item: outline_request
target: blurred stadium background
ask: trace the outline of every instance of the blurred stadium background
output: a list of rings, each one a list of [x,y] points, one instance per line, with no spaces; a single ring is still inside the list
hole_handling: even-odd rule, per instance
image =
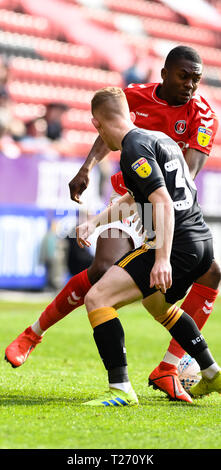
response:
[[[186,0],[182,2],[170,0],[0,0],[0,293],[6,290],[34,290],[39,291],[59,289],[70,275],[78,272],[89,265],[93,252],[79,251],[74,241],[66,235],[74,223],[78,206],[70,200],[68,183],[77,172],[96,138],[96,133],[90,121],[90,100],[95,90],[108,85],[124,86],[137,78],[137,82],[160,81],[160,73],[165,57],[171,48],[179,44],[186,44],[196,48],[204,61],[204,74],[199,90],[216,112],[221,123],[221,0]],[[197,179],[199,198],[204,214],[214,234],[216,258],[221,263],[221,129],[220,125],[211,155]],[[101,208],[107,202],[111,190],[110,177],[118,168],[119,153],[111,153],[108,159],[93,171],[89,188],[84,194],[83,200],[93,212]]]

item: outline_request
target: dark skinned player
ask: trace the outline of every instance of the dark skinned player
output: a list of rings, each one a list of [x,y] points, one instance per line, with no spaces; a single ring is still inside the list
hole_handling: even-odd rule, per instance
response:
[[[217,118],[204,98],[197,94],[197,88],[202,75],[202,61],[194,49],[183,46],[179,46],[171,51],[168,55],[161,73],[163,83],[130,85],[125,91],[130,110],[136,126],[149,129],[163,131],[179,144],[193,179],[204,165],[210,153],[217,128]],[[50,305],[46,309],[34,325],[25,330],[6,350],[6,357],[14,367],[20,366],[27,358],[30,351],[42,340],[42,336],[47,329],[73,310],[84,303],[84,297],[92,285],[99,280],[106,270],[128,251],[137,247],[137,233],[135,229],[135,225],[130,218],[126,224],[118,222],[105,227],[103,232],[98,236],[95,258],[89,269],[82,272],[73,277]],[[193,284],[181,307],[193,318],[197,325],[201,329],[211,314],[214,302],[218,292],[218,286],[220,279],[220,268],[214,260],[209,270]],[[109,149],[99,136],[81,169],[69,184],[71,197],[75,201],[80,203],[80,196],[89,184],[89,176],[91,169],[109,153]],[[163,360],[150,376],[152,383],[156,380],[158,384],[161,376],[165,377],[161,381],[161,389],[170,394],[172,377],[177,374],[177,364],[185,352],[173,338]],[[111,200],[115,201],[126,192],[122,174],[118,173],[112,177],[112,181],[114,192]],[[127,237],[121,237],[122,232],[127,232]]]

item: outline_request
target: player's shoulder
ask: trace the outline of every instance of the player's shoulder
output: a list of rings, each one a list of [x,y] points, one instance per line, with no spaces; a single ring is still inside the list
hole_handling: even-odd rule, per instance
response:
[[[208,113],[209,111],[215,115],[215,113],[211,106],[208,102],[201,94],[197,93],[192,97],[192,98],[189,103],[190,107],[195,113],[200,112],[200,113],[204,112]]]
[[[135,139],[134,140],[141,138],[148,139],[156,139],[160,138],[163,139],[167,139],[172,140],[168,135],[161,131],[152,130],[148,129],[141,128],[136,126],[134,126],[132,130],[127,134],[131,139],[131,140]]]
[[[160,131],[156,131],[139,128],[135,126],[127,135],[125,139],[125,150],[132,152],[141,150],[145,147],[147,149],[151,149],[155,148],[156,143],[162,143],[168,142],[166,143],[174,142],[169,136],[164,133]]]
[[[216,132],[218,127],[218,118],[215,112],[207,101],[203,96],[199,94],[195,94],[189,103],[189,117],[191,124],[191,126],[204,126],[204,127],[212,129],[215,135]]]
[[[133,93],[133,94],[137,93],[139,94],[145,91],[145,94],[150,94],[151,96],[154,89],[158,83],[130,83],[124,90],[124,91],[126,95],[129,94]]]

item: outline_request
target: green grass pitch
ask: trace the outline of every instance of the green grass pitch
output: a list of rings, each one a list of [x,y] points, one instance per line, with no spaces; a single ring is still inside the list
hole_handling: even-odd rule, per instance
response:
[[[97,352],[84,306],[75,311],[53,327],[46,333],[42,342],[30,356],[27,362],[19,368],[14,369],[3,360],[5,347],[22,331],[36,320],[47,304],[25,303],[0,301],[1,342],[0,379],[0,449],[221,449],[221,395],[215,394],[194,401],[194,405],[170,402],[164,394],[147,386],[148,375],[161,359],[167,347],[170,335],[148,315],[139,302],[119,310],[119,315],[125,330],[130,379],[137,393],[140,403],[139,407],[105,408],[91,408],[80,406],[84,401],[94,398],[107,389],[106,373]],[[221,299],[219,298],[212,314],[203,331],[214,357],[221,365],[220,331],[221,327]]]

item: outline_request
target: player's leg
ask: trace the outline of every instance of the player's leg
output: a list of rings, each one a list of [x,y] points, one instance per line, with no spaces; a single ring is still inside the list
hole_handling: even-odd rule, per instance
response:
[[[144,234],[140,235],[137,231],[137,223],[133,222],[134,215],[124,220],[111,223],[97,229],[95,235],[97,238],[95,258],[90,268],[72,277],[68,283],[42,313],[38,319],[20,335],[6,348],[5,357],[13,367],[17,367],[23,364],[27,359],[31,351],[42,341],[42,337],[46,330],[59,321],[79,306],[84,303],[84,298],[90,288],[104,273],[117,260],[130,250],[139,246],[143,243]],[[111,203],[120,198],[119,194],[113,192],[111,199]]]
[[[133,248],[133,241],[130,236],[126,237],[123,233],[117,229],[108,229],[101,233],[97,240],[95,256],[91,266],[86,270],[72,277],[65,287],[63,289],[56,297],[52,303],[48,305],[44,312],[40,316],[39,318],[32,326],[33,331],[38,335],[43,335],[46,330],[74,310],[83,304],[85,296],[93,284],[99,280],[109,267],[113,265],[117,259]]]
[[[188,244],[187,247],[182,246],[182,250],[173,248],[171,255],[171,260],[173,276],[173,283],[171,288],[167,292],[165,296],[166,302],[172,305],[180,298],[183,298],[194,279],[198,279],[199,275],[208,271],[208,267],[210,267],[213,259],[213,251],[212,240],[202,242],[197,242],[192,244]],[[142,293],[144,298],[148,297],[149,300],[151,295],[156,289],[151,290],[149,287],[149,281],[147,276],[149,276],[155,259],[155,250],[151,249],[151,244],[146,244],[147,250],[138,256],[128,256],[123,260],[117,263],[129,273]],[[178,391],[178,397],[175,389],[168,389],[167,380],[164,391],[172,398],[181,400],[185,400],[186,394],[183,388],[181,394],[181,383]],[[151,308],[152,315],[155,307],[155,316],[159,316],[161,311],[165,312],[166,304],[163,311],[163,305],[156,301],[156,295],[153,295],[155,300]],[[188,322],[197,329],[199,335],[199,330],[191,318],[184,311],[185,315],[181,317],[185,322],[190,333]],[[170,332],[176,341],[183,347],[183,341],[179,341],[180,337],[174,329]],[[179,315],[180,309],[171,310],[167,314],[179,319]],[[177,372],[174,372],[175,383],[177,383]],[[208,364],[206,363],[200,363],[201,369]],[[216,363],[212,373],[218,370]],[[188,331],[184,331],[188,339]],[[190,354],[190,348],[186,351]],[[163,320],[164,327],[166,325],[167,319],[165,325]],[[209,356],[206,358],[209,360]],[[163,375],[165,376],[165,370]]]
[[[84,303],[84,298],[91,287],[97,280],[101,278],[105,271],[118,259],[134,247],[134,242],[129,233],[125,233],[121,230],[114,228],[105,231],[98,237],[95,257],[90,268],[72,277],[61,291],[55,298],[46,308],[41,314],[39,318],[13,341],[6,349],[5,354],[5,359],[14,367],[18,367],[26,361],[29,355],[40,342],[46,330]],[[134,237],[138,236],[134,233]],[[133,237],[133,231],[131,233]]]
[[[27,359],[29,355],[41,341],[46,330],[66,316],[72,311],[80,306],[84,303],[84,297],[90,288],[91,284],[88,277],[87,270],[85,270],[72,277],[61,291],[46,308],[41,314],[39,318],[34,323],[34,324],[26,328],[5,350],[5,359],[15,368],[23,364]]]
[[[97,347],[106,369],[107,369],[110,389],[119,390],[126,393],[132,388],[128,377],[126,355],[123,330],[120,322],[117,316],[116,308],[117,308],[141,297],[142,290],[147,291],[150,293],[156,292],[155,288],[149,288],[149,277],[155,258],[155,254],[154,250],[149,250],[149,255],[147,259],[143,259],[149,248],[147,244],[139,249],[135,250],[124,257],[116,264],[120,265],[112,267],[96,285],[92,287],[85,299],[85,304],[88,311],[90,321],[94,331],[94,337]],[[171,398],[185,401],[192,402],[191,398],[182,388],[180,384],[176,388],[179,392],[176,397],[175,391],[168,393]],[[103,397],[102,398],[88,403],[90,405],[105,405],[110,404],[108,400]],[[162,305],[155,298],[158,314],[162,311]],[[161,296],[163,300],[163,308],[165,303],[165,298]]]
[[[218,294],[218,288],[220,280],[220,269],[217,263],[214,260],[208,271],[203,275],[199,277],[193,285],[181,306],[181,308],[189,314],[194,320],[200,330],[201,330],[209,318],[213,310],[215,300]],[[172,339],[162,362],[162,367],[164,366],[163,362],[166,364],[173,364],[176,368],[185,351],[174,339]]]
[[[190,274],[185,275],[187,279],[191,274],[193,282],[196,281],[180,307],[191,316],[199,328],[201,330],[212,310],[213,305],[218,292],[217,290],[214,291],[211,286],[216,287],[219,282],[220,275],[218,266],[214,261],[212,242],[211,240],[204,242],[198,242],[194,245],[190,247],[190,252],[186,251],[182,262],[180,263],[176,261],[177,269],[176,277],[179,278],[179,269],[181,273],[186,262],[188,271],[188,257],[190,257],[189,262],[189,268]],[[177,366],[184,353],[184,350],[178,342],[172,339],[163,359],[150,375],[150,380],[154,378],[159,378],[166,373],[177,374]],[[178,289],[181,293],[180,298],[184,297],[186,287],[184,282],[184,290],[182,296],[182,286],[179,285],[179,279],[178,281]],[[191,263],[191,250],[195,258]],[[200,283],[205,282],[207,286]],[[197,264],[194,269],[194,262],[196,265],[197,260]],[[207,300],[205,300],[205,296],[207,296]]]
[[[193,387],[193,394],[190,388],[190,393],[195,396],[207,394],[213,391],[221,392],[221,375],[220,368],[212,356],[207,344],[196,324],[190,316],[180,308],[175,305],[168,305],[165,300],[165,296],[159,292],[147,297],[143,300],[143,304],[158,322],[162,324],[179,343],[198,363],[200,367],[202,376],[200,383]],[[164,375],[150,378],[150,384],[159,389],[165,392],[165,383],[168,382],[175,391],[175,399],[180,399],[183,393],[182,387],[177,378],[176,374],[169,374],[165,371]],[[188,396],[186,392],[184,393]],[[159,316],[160,309],[161,311]]]
[[[91,288],[85,299],[85,303],[94,333],[94,337],[97,347],[106,369],[107,369],[110,389],[110,395],[87,403],[92,406],[102,405],[107,406],[120,406],[116,401],[123,397],[125,404],[133,404],[133,394],[130,402],[131,385],[128,377],[126,355],[123,330],[116,311],[118,307],[138,299],[143,293],[149,293],[143,304],[159,322],[170,331],[171,335],[196,359],[206,377],[217,373],[220,369],[212,357],[205,341],[195,323],[187,314],[177,307],[166,303],[164,295],[149,287],[149,274],[154,262],[154,255],[153,250],[148,253],[146,249],[141,248],[130,253],[119,262],[117,266],[111,267],[101,280]],[[191,397],[184,391],[176,376],[176,380],[172,384],[174,390],[167,392],[172,399],[192,402]],[[115,390],[123,392],[117,399]],[[142,257],[147,254],[144,264]],[[120,272],[119,267],[124,269]]]
[[[94,285],[114,263],[128,252],[134,249],[134,240],[127,233],[122,231],[117,228],[113,228],[103,231],[100,235],[97,240],[96,250],[94,259],[91,265],[88,269],[88,277],[90,281],[91,285]]]
[[[85,298],[85,303],[88,313],[89,320],[93,329],[94,339],[103,362],[108,374],[109,392],[101,398],[85,403],[88,405],[117,406],[134,405],[138,403],[136,395],[132,387],[128,376],[126,352],[125,345],[124,332],[116,310],[120,306],[130,303],[142,297],[141,292],[127,272],[116,266],[112,266],[105,274],[90,290]]]
[[[184,301],[180,307],[192,317],[200,330],[201,330],[208,319],[212,311],[214,303],[218,293],[218,287],[220,280],[220,268],[214,260],[213,253],[212,243],[208,242],[208,249],[205,253],[199,269],[197,267],[195,274],[196,276],[195,281]],[[172,339],[162,361],[160,363],[153,371],[154,376],[157,374],[168,370],[177,372],[177,367],[181,358],[182,358],[185,351],[183,349],[174,339]],[[201,270],[203,274],[198,276]]]

